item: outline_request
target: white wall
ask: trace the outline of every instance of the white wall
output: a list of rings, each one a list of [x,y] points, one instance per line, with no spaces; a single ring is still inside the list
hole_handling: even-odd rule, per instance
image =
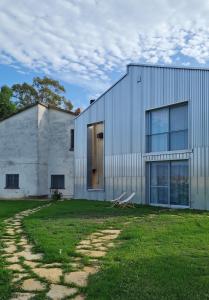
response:
[[[57,111],[53,109],[49,109],[49,114],[48,118],[49,122],[49,129],[48,164],[48,185],[50,188],[51,182],[51,175],[65,175],[65,190],[60,190],[63,194],[63,196],[68,198],[73,196],[74,192],[74,152],[70,150],[70,132],[74,127],[74,116],[61,111]]]
[[[61,191],[65,197],[72,197],[74,192],[74,152],[70,151],[70,130],[74,128],[74,115],[51,108],[48,108],[41,105],[37,105],[21,112],[1,122],[0,123],[0,198],[19,198],[33,196],[43,196],[50,195],[51,175],[65,175],[65,189]],[[5,189],[6,178],[6,174],[19,174],[19,189]]]
[[[37,131],[37,105],[13,116],[5,120],[0,123],[0,198],[17,198],[31,195],[35,195],[38,193],[37,186],[38,159],[37,154],[37,142],[38,138]],[[6,174],[19,174],[19,189],[5,189],[6,179]]]

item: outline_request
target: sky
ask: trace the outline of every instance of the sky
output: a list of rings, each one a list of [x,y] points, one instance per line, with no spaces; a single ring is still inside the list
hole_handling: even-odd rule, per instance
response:
[[[60,81],[65,86],[67,98],[71,100],[75,108],[79,107],[84,108],[88,105],[90,99],[95,99],[123,75],[126,71],[126,64],[133,63],[169,64],[177,65],[209,67],[209,0],[203,0],[89,0],[0,0],[0,86],[6,84],[10,86],[15,83],[30,82],[34,76],[49,76]]]

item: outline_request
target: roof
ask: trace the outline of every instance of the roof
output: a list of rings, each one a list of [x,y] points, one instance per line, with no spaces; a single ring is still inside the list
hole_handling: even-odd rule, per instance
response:
[[[80,116],[99,100],[102,97],[109,91],[117,84],[123,79],[126,77],[129,71],[129,67],[148,67],[159,68],[176,69],[191,70],[208,71],[209,71],[209,68],[199,67],[191,67],[170,65],[166,65],[148,64],[139,64],[131,63],[127,65],[127,71],[125,75],[124,75],[118,80],[110,87],[106,90],[91,104],[84,109],[79,115],[74,118],[76,119],[80,117],[78,116]]]
[[[46,108],[51,109],[52,109],[66,113],[76,116],[76,114],[74,112],[65,110],[66,109],[59,108],[49,104],[49,105],[44,104],[39,102],[32,104],[27,106],[23,108],[18,110],[10,115],[0,120],[0,122],[1,122],[14,116],[18,114],[31,108],[37,106],[35,105],[40,105]]]

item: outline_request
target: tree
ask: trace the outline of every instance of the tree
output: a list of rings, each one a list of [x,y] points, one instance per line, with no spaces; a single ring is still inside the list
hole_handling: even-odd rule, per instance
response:
[[[7,86],[2,86],[0,92],[0,120],[1,120],[7,117],[16,111],[16,105],[12,100],[12,93],[13,95],[12,89],[11,89]]]
[[[70,100],[67,100],[63,94],[65,92],[65,88],[57,81],[53,79],[46,77],[41,78],[35,77],[33,81],[32,85],[26,83],[20,84],[16,84],[12,86],[13,96],[17,98],[17,103],[19,108],[20,108],[39,102],[48,105],[52,105],[56,107],[62,107],[68,110],[72,110],[73,106]]]

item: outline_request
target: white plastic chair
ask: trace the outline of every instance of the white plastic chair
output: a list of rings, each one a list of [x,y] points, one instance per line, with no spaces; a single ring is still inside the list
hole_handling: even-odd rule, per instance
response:
[[[135,195],[137,193],[133,192],[130,196],[123,200],[118,203],[118,206],[121,207],[134,207],[134,203],[132,202],[131,201]]]
[[[112,200],[109,201],[113,204],[112,207],[113,207],[119,204],[122,199],[126,194],[126,192],[123,192],[120,196]]]

